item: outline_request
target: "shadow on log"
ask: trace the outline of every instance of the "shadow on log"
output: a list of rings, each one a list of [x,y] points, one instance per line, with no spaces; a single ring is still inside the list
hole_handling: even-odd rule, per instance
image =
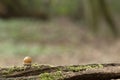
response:
[[[13,66],[15,67],[1,68],[0,71],[0,79],[13,79],[22,80],[20,79],[24,80],[28,79],[41,80],[105,80],[120,79],[120,64],[112,63],[114,64],[96,64],[80,65],[64,66],[57,66],[55,67],[47,65],[31,64],[33,65],[29,68],[24,67],[26,66],[18,66],[20,67]]]

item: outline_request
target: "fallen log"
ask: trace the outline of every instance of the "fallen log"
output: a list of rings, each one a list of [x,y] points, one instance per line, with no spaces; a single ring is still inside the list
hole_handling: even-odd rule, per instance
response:
[[[17,68],[17,66],[5,68],[0,68],[0,79],[13,79],[22,80],[20,79],[24,80],[28,79],[41,80],[107,80],[116,79],[120,79],[120,64],[116,63],[111,63],[113,64],[96,64],[80,65],[63,66],[51,66],[47,65],[31,64],[33,65],[29,68],[24,67],[26,66],[18,66]]]

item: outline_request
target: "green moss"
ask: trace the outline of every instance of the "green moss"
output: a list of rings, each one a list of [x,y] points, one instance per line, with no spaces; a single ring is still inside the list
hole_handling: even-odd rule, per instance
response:
[[[48,65],[44,65],[36,64],[32,64],[31,67],[32,68],[38,69],[43,68],[49,68],[54,66]]]
[[[32,64],[31,67],[34,68],[40,68],[40,65],[38,64]]]
[[[2,73],[2,75],[7,75],[9,72],[5,70],[3,70]]]
[[[25,71],[26,69],[26,67],[24,66],[11,66],[13,67],[5,68],[2,70],[1,69],[1,74],[4,75],[8,75],[15,72]],[[31,67],[31,69],[37,69],[50,68],[52,66],[48,65],[44,65],[36,64],[32,64]]]
[[[85,70],[92,69],[103,68],[103,65],[99,64],[93,64],[91,65],[86,65],[74,66],[69,66],[66,68],[70,71],[72,71],[76,72]]]
[[[18,67],[14,66],[9,68],[8,68],[1,71],[2,73],[2,75],[6,75],[12,73],[22,71],[24,70],[24,67]]]
[[[54,80],[61,79],[62,80],[63,78],[62,72],[60,71],[56,71],[58,72],[50,73],[46,73],[40,74],[40,80]]]
[[[22,71],[26,68],[23,66],[19,67],[15,66],[10,68],[9,67],[9,72]]]

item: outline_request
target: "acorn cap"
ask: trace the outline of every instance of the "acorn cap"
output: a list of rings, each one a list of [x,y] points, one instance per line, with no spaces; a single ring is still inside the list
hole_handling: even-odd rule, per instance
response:
[[[32,60],[32,58],[28,56],[24,58],[23,63],[26,64],[31,64]]]

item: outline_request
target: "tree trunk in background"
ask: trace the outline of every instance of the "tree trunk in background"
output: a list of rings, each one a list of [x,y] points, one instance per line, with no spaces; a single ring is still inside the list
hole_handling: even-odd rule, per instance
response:
[[[113,18],[111,14],[108,6],[105,0],[83,0],[84,6],[84,12],[87,23],[88,26],[89,24],[90,28],[91,29],[95,32],[98,32],[99,29],[98,20],[100,16],[104,16],[103,17],[109,26],[108,25],[109,28],[115,36],[118,36],[118,33],[116,25]]]
[[[100,5],[100,9],[104,18],[106,21],[109,27],[115,36],[118,36],[118,32],[116,24],[112,15],[111,14],[110,9],[109,11],[109,6],[107,4],[105,0],[99,0]]]
[[[87,26],[88,24],[90,28],[91,29],[95,32],[97,32],[98,28],[98,23],[99,9],[98,0],[83,0],[84,6],[84,10],[85,18],[87,22]]]

